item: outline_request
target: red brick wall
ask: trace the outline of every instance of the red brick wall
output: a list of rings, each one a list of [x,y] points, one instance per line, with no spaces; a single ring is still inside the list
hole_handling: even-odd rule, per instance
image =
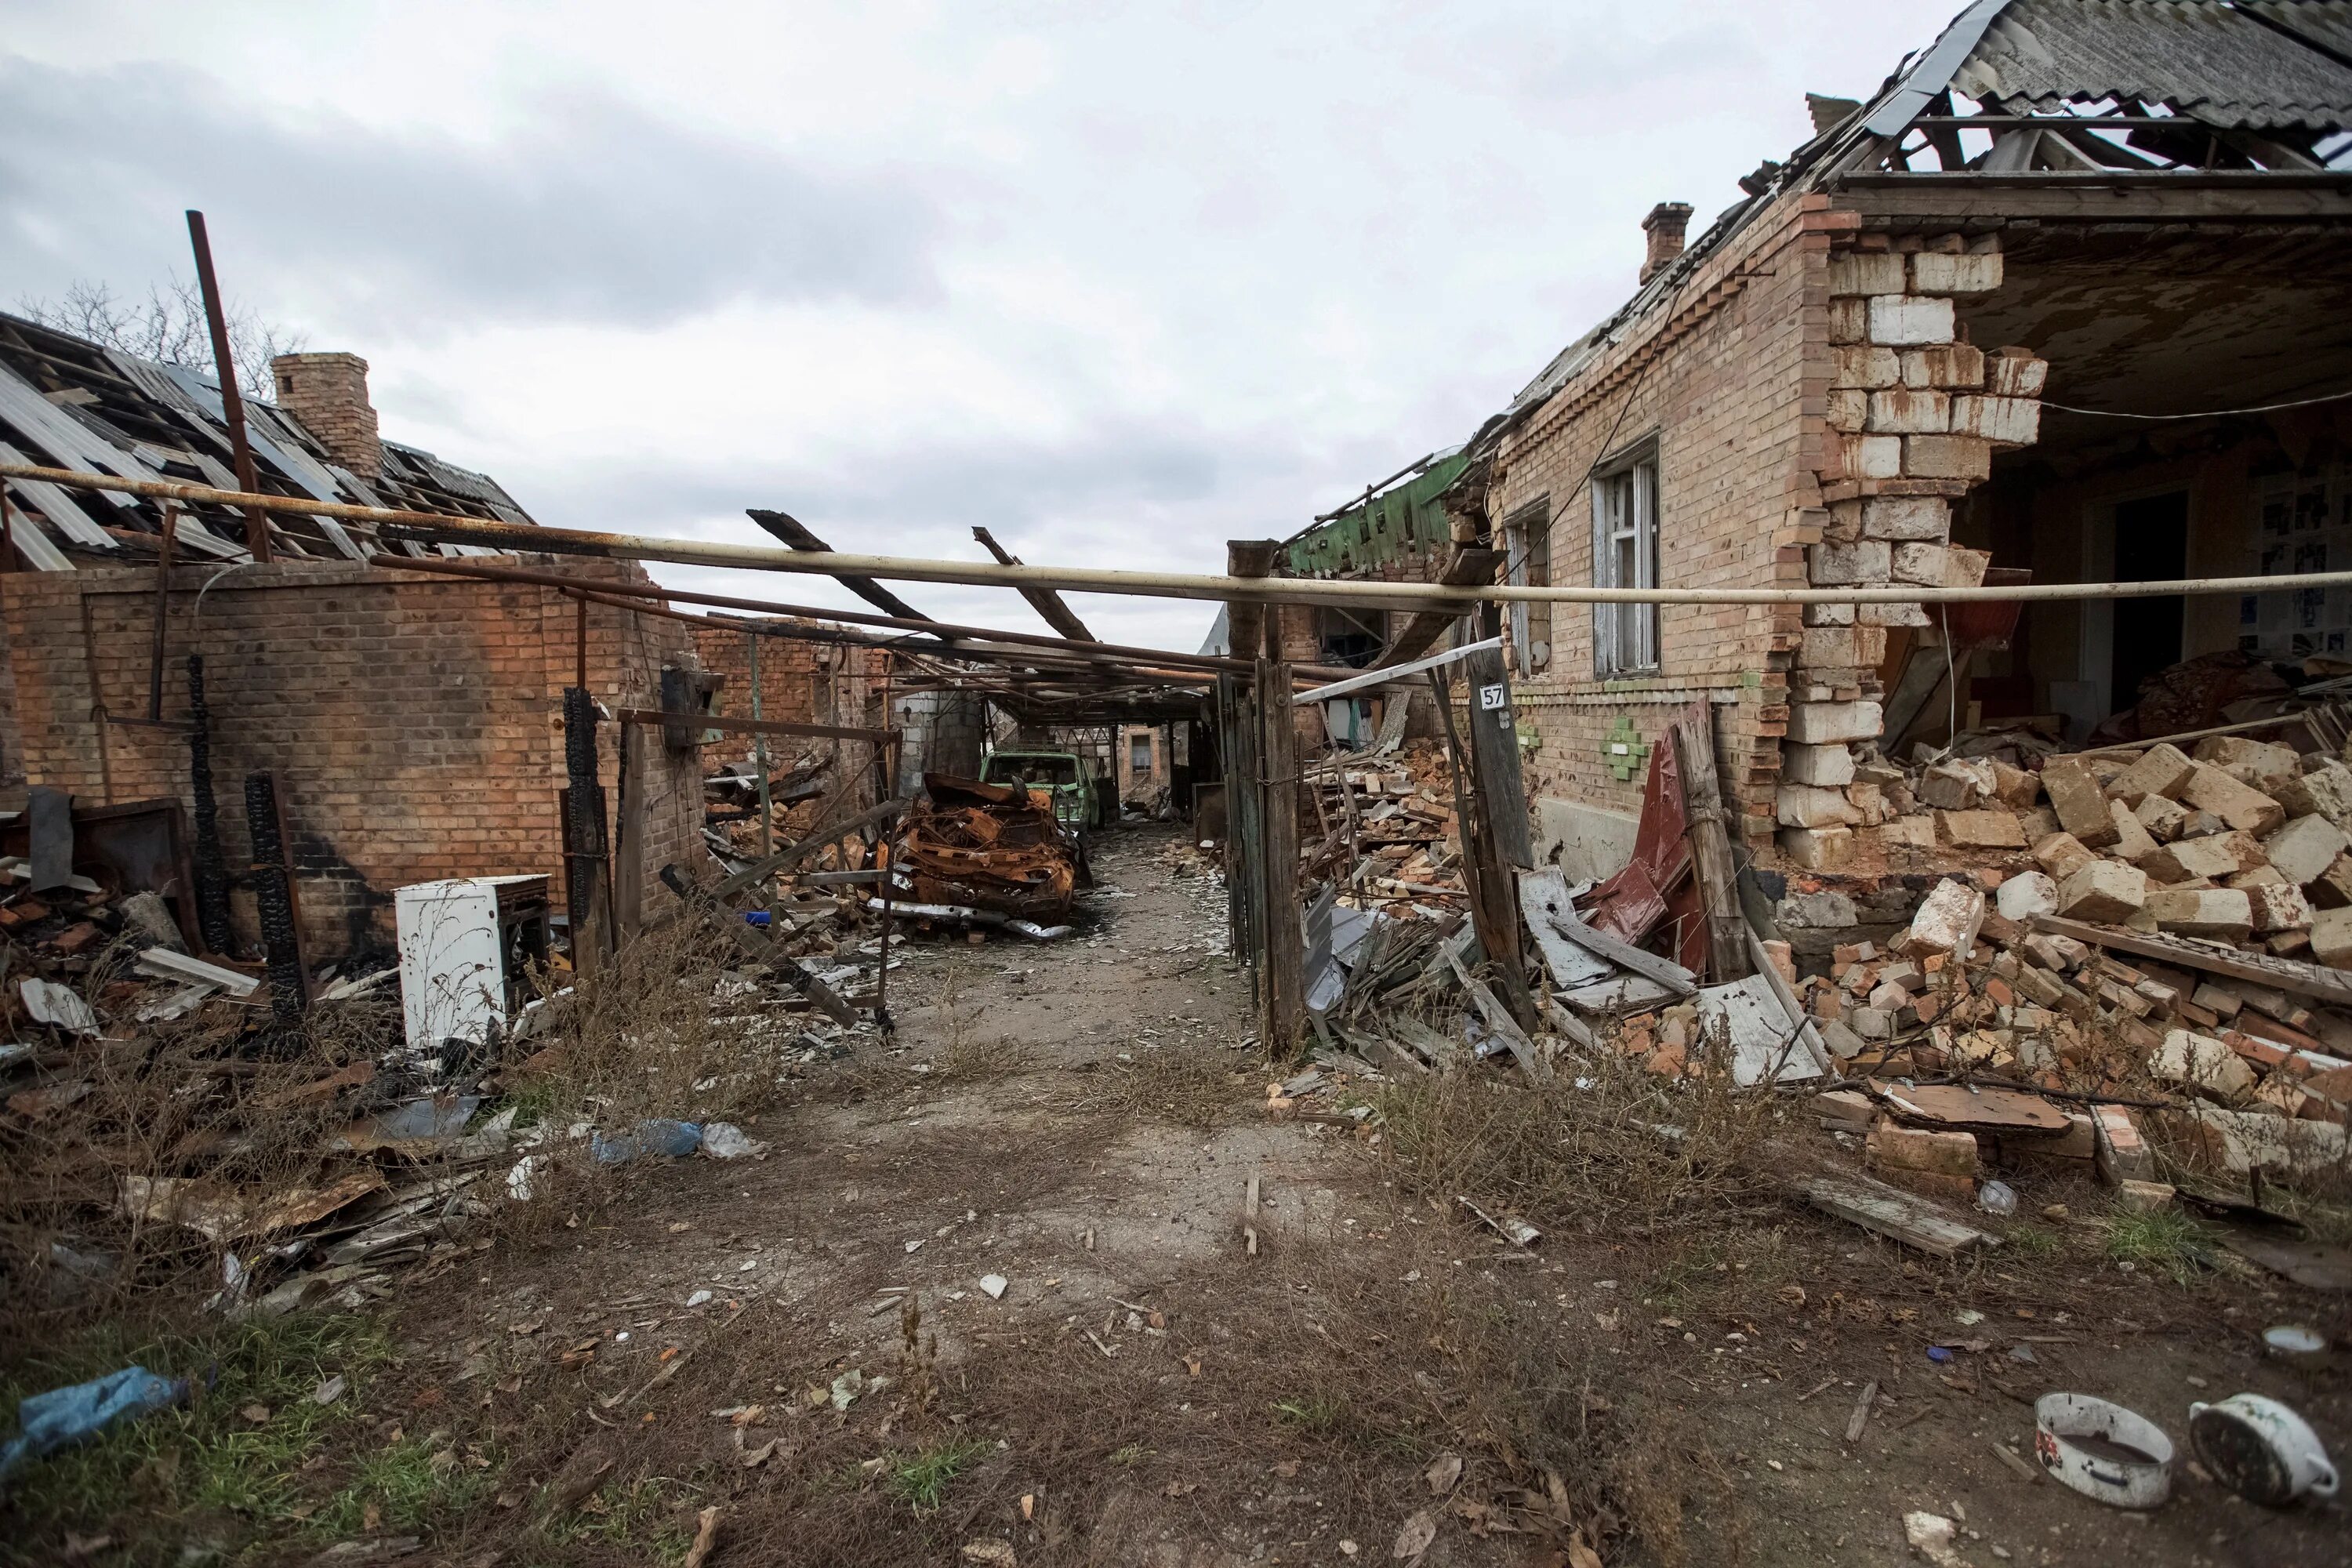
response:
[[[575,610],[569,599],[538,587],[421,577],[358,566],[302,563],[244,568],[223,579],[209,563],[175,571],[163,713],[186,714],[185,654],[203,652],[213,725],[213,767],[230,868],[250,861],[242,805],[246,773],[275,772],[294,849],[308,953],[320,963],[391,934],[391,890],[404,883],[462,875],[544,871],[563,897],[558,795],[565,781],[560,700],[576,668]],[[154,582],[150,569],[0,575],[0,607],[15,682],[15,711],[0,743],[30,782],[58,785],[89,802],[187,796],[187,743],[183,734],[99,722],[92,710],[144,716]],[[608,708],[657,705],[661,667],[694,664],[691,629],[677,622],[590,605],[589,687]],[[647,755],[646,907],[659,908],[658,868],[670,860],[702,873],[700,758],[665,751],[653,734]],[[644,581],[637,567],[563,562],[565,572]],[[612,800],[617,729],[600,726],[605,786]]]

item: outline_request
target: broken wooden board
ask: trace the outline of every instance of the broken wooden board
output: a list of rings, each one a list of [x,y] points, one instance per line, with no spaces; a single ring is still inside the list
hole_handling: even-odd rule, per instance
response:
[[[2215,1239],[2229,1251],[2308,1289],[2340,1293],[2352,1292],[2352,1251],[2307,1237],[2241,1226],[2231,1226],[2222,1229]]]
[[[1968,1088],[1956,1085],[1915,1087],[1873,1079],[1866,1085],[1873,1096],[1900,1121],[1944,1130],[2006,1135],[2059,1135],[2067,1131],[2072,1123],[2064,1111],[2040,1094],[1994,1087]]]
[[[1696,1004],[1704,1027],[1712,1034],[1714,1019],[1720,1018],[1731,1048],[1731,1072],[1736,1087],[1749,1088],[1767,1081],[1782,1082],[1802,1081],[1822,1077],[1822,1070],[1801,1041],[1795,1039],[1803,1016],[1791,1022],[1764,975],[1752,973],[1742,980],[1701,989]]]
[[[1970,1247],[1990,1243],[1991,1237],[1928,1202],[1884,1183],[1858,1175],[1823,1173],[1792,1179],[1787,1190],[1827,1213],[1938,1257],[1952,1257]]]
[[[2044,915],[2035,916],[2034,929],[2105,948],[2128,952],[2352,1007],[2352,974],[2311,963],[2210,945],[2204,942],[2155,933],[2138,933]]]
[[[1489,989],[1471,974],[1456,958],[1453,962],[1453,973],[1488,1028],[1504,1043],[1530,1079],[1541,1083],[1550,1077],[1549,1071],[1534,1049],[1532,1042]]]
[[[1545,917],[1559,933],[1583,949],[1667,988],[1673,994],[1679,996],[1694,995],[1698,988],[1694,972],[1672,961],[1631,945],[1585,924],[1570,911],[1545,910]]]
[[[1460,1056],[1465,1047],[1459,1040],[1449,1039],[1417,1017],[1401,1013],[1382,1020],[1383,1026],[1428,1060],[1431,1065],[1442,1068],[1449,1065]]]
[[[1591,1015],[1614,1016],[1643,1011],[1676,998],[1681,994],[1641,975],[1626,974],[1562,994],[1560,1000],[1575,1010]]]
[[[1605,979],[1615,973],[1615,966],[1594,952],[1570,940],[1554,927],[1549,917],[1552,912],[1574,910],[1562,872],[1555,867],[1518,873],[1518,893],[1523,917],[1559,989],[1569,990]]]

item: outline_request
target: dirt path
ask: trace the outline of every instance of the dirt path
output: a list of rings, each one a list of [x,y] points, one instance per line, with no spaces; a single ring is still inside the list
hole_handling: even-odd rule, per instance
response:
[[[498,1472],[499,1492],[436,1542],[446,1562],[643,1562],[680,1557],[702,1508],[720,1510],[714,1563],[1093,1563],[1166,1566],[1383,1561],[1425,1514],[1428,1563],[1658,1562],[1875,1563],[1901,1559],[1906,1510],[1957,1516],[1969,1562],[2323,1563],[2346,1561],[2346,1514],[2335,1504],[2264,1514],[2182,1469],[2172,1505],[2152,1517],[2121,1515],[2010,1469],[1992,1445],[2031,1457],[2031,1397],[2063,1386],[2124,1400],[2184,1436],[2187,1402],[2252,1388],[2290,1400],[2347,1448],[2352,1406],[2341,1363],[2290,1370],[2258,1355],[2261,1327],[2293,1318],[2344,1339],[2344,1309],[2256,1279],[2181,1284],[2115,1267],[2079,1224],[1965,1266],[1932,1265],[1830,1220],[1752,1202],[1719,1222],[1626,1231],[1606,1212],[1545,1217],[1553,1234],[1528,1258],[1416,1193],[1369,1126],[1267,1120],[1244,976],[1224,954],[1223,889],[1169,870],[1164,831],[1127,831],[1102,847],[1087,933],[1054,945],[910,945],[898,975],[899,1043],[814,1068],[747,1131],[771,1146],[765,1159],[645,1168],[436,1279],[407,1287],[394,1316],[404,1363],[371,1394],[376,1423],[445,1426]],[[1253,1172],[1262,1180],[1261,1253],[1244,1250],[1242,1194]],[[1864,1383],[1880,1387],[1857,1442],[1845,1440]],[[2028,1195],[2097,1213],[2091,1190]],[[1964,1345],[1948,1365],[1926,1354],[1941,1340]]]

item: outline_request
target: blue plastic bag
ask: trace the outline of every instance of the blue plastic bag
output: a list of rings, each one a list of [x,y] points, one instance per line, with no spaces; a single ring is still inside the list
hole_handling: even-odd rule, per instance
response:
[[[168,1379],[135,1365],[97,1379],[26,1397],[17,1405],[21,1434],[0,1448],[0,1477],[5,1477],[24,1458],[37,1457],[89,1438],[122,1416],[142,1415],[179,1404],[187,1397],[191,1387],[187,1379]]]
[[[592,1138],[592,1156],[598,1164],[619,1164],[649,1156],[685,1158],[696,1152],[703,1132],[699,1124],[667,1119],[648,1119],[640,1122],[634,1131],[608,1138],[600,1131]]]

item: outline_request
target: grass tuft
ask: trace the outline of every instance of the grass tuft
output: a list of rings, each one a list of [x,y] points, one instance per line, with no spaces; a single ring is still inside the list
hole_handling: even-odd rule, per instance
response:
[[[2132,1263],[2137,1268],[2152,1268],[2169,1275],[2177,1283],[2186,1283],[2196,1275],[2208,1247],[2203,1227],[2176,1208],[2146,1213],[2124,1213],[2112,1215],[2107,1222],[2106,1255],[2114,1261]]]
[[[931,1512],[940,1506],[951,1481],[991,1451],[992,1445],[982,1439],[967,1439],[892,1458],[886,1470],[887,1489],[919,1512]]]

